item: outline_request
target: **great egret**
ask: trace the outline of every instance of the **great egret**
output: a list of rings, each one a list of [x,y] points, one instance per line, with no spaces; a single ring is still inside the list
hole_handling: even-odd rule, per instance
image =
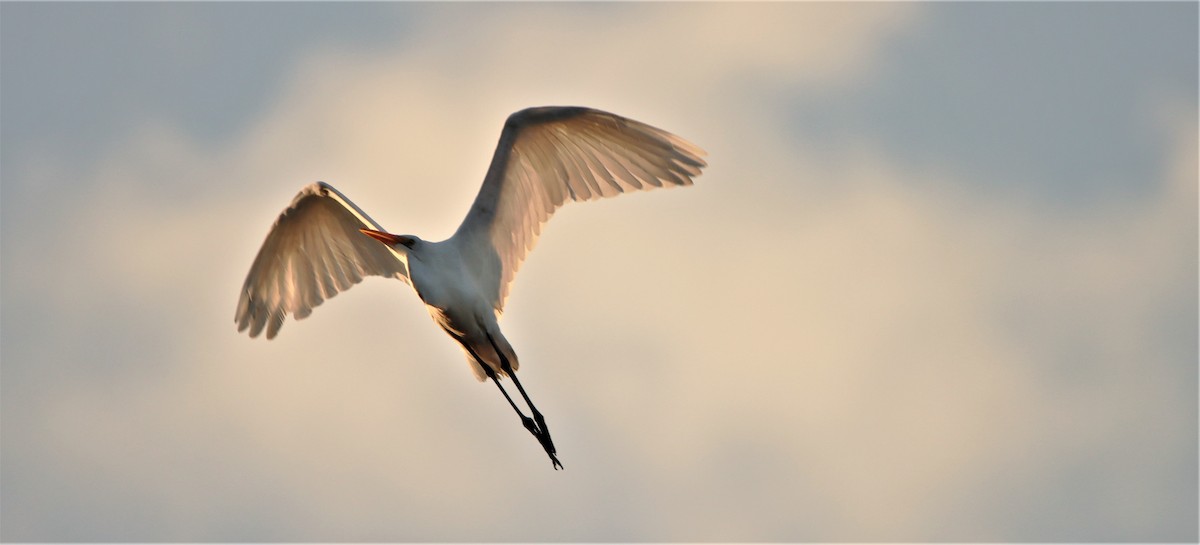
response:
[[[299,320],[308,316],[316,305],[370,276],[393,277],[411,284],[435,322],[460,344],[477,379],[494,381],[527,430],[539,441],[557,470],[561,467],[546,423],[517,378],[518,356],[497,325],[514,276],[551,214],[568,200],[585,201],[636,190],[689,185],[706,165],[701,148],[668,132],[606,112],[582,107],[541,107],[522,110],[508,117],[480,190],[459,229],[447,240],[432,243],[411,235],[391,235],[339,191],[322,181],[304,187],[273,225],[251,267],[241,292],[235,318],[238,328],[256,338],[265,328],[267,339],[275,337],[289,313]],[[498,380],[510,376],[533,416],[524,415]]]

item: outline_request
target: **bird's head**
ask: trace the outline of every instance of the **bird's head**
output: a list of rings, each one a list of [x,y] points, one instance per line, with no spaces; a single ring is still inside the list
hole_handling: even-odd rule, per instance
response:
[[[391,247],[402,246],[411,250],[421,240],[417,237],[408,235],[399,235],[363,228],[359,231]]]

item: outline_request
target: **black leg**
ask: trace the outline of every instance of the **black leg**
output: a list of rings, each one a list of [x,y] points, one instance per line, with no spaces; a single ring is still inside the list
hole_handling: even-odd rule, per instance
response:
[[[524,389],[510,363],[500,348],[496,344],[493,338],[488,334],[488,339],[501,361],[501,368],[513,381],[525,402],[530,409],[537,427],[541,432],[535,434],[540,444],[551,458],[556,469],[562,468],[555,455],[556,450],[543,416],[538,410]]]
[[[501,361],[502,370],[512,379],[518,390],[525,402],[530,408],[533,415],[538,424],[543,430],[548,432],[544,426],[544,419],[524,389],[516,375],[510,363],[499,348],[495,343],[493,338],[488,333],[488,338]]]
[[[530,408],[535,422],[545,438],[544,445],[548,444],[551,451],[554,451],[553,443],[550,437],[549,431],[542,414],[537,409],[527,395],[515,373],[510,369],[505,369],[517,387],[519,392],[522,396],[527,404]],[[539,440],[543,439],[539,436]]]
[[[535,437],[540,437],[541,433],[534,420],[523,414],[503,387],[493,373],[491,374],[491,378],[503,395],[506,400],[518,415],[526,429],[530,431]]]
[[[502,386],[497,378],[493,374],[491,378],[496,385],[500,390],[508,402],[518,414],[521,419],[524,426],[540,443],[551,460],[553,466],[556,470],[564,468],[556,456],[556,451],[548,433],[544,428],[539,428],[535,421],[522,413],[507,392]]]
[[[555,449],[544,426],[544,420],[534,407],[518,383],[518,388],[535,416],[536,422],[521,411],[499,381],[495,371],[488,365],[468,346],[464,343],[463,345],[484,371],[487,377],[493,381],[506,400],[520,418],[524,427],[539,441],[550,458],[555,469],[563,469],[562,465],[557,458]],[[502,366],[509,375],[515,379],[515,375],[503,355],[501,353]]]
[[[476,353],[470,347],[466,347],[468,351],[484,371],[486,376],[492,380],[500,391],[508,403],[517,414],[526,428],[536,436],[540,433],[535,425],[533,420],[528,417],[520,410],[511,397],[499,382],[496,374],[492,368],[480,359]]]

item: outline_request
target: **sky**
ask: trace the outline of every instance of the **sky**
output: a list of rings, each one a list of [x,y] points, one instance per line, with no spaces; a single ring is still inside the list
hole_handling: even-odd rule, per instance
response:
[[[620,3],[614,4],[236,3],[5,3],[0,6],[0,538],[6,541],[1194,541],[1198,539],[1197,3]],[[518,275],[501,325],[522,358],[521,380],[548,420],[565,470],[556,472],[492,387],[475,382],[456,345],[433,325],[411,289],[395,280],[368,279],[267,340],[238,334],[232,319],[242,281],[268,228],[299,189],[316,179],[332,183],[389,230],[439,240],[452,234],[478,188],[506,115],[524,107],[551,104],[598,107],[675,132],[707,150],[709,166],[693,186],[568,206],[557,212]]]

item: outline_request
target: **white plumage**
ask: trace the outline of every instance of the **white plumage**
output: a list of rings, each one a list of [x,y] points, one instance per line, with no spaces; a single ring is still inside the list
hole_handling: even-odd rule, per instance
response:
[[[516,355],[497,324],[515,274],[537,240],[542,227],[556,209],[569,200],[584,201],[639,190],[688,185],[706,164],[701,149],[681,138],[645,124],[602,111],[579,107],[544,107],[525,109],[509,116],[481,188],[459,229],[448,239],[437,243],[389,233],[331,185],[319,181],[303,188],[271,228],[245,280],[235,317],[239,329],[255,337],[265,329],[268,339],[275,337],[288,314],[299,320],[309,315],[314,307],[369,276],[394,277],[411,284],[437,324],[461,345],[477,378],[493,380],[557,466],[561,468],[544,421],[513,373],[520,366]],[[497,379],[510,375],[532,412],[532,420],[521,412]]]

